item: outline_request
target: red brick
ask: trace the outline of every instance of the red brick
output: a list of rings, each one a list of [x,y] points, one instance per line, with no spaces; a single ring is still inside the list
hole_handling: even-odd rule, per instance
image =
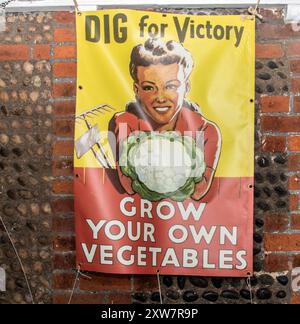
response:
[[[268,251],[300,251],[300,234],[273,234],[265,233],[264,238],[265,250]]]
[[[265,217],[265,224],[264,229],[266,232],[279,231],[283,231],[287,229],[289,221],[288,215],[285,213],[276,213],[272,214],[267,214]]]
[[[284,152],[286,148],[286,137],[282,136],[265,136],[264,135],[263,140],[262,150],[266,152]]]
[[[0,61],[4,61],[21,60],[25,60],[29,59],[30,52],[29,47],[30,46],[24,45],[0,45]]]
[[[299,78],[297,79],[292,79],[291,81],[292,87],[292,91],[294,92],[298,92],[296,93],[300,92],[300,80]]]
[[[69,100],[65,101],[55,102],[53,105],[53,113],[56,118],[70,116],[74,116],[75,114],[76,103],[75,100]]]
[[[291,216],[291,226],[293,230],[300,230],[300,215],[295,215],[295,214]],[[299,200],[298,201],[299,203]],[[298,209],[299,211],[299,208]]]
[[[75,229],[75,223],[74,218],[69,218],[55,217],[54,219],[53,217],[52,230],[55,232],[70,232],[74,233]]]
[[[299,195],[295,194],[291,194],[290,197],[290,209],[291,211],[295,211],[299,209]]]
[[[57,42],[75,42],[76,40],[75,28],[73,29],[67,28],[63,28],[65,29],[56,29],[54,32],[54,41]]]
[[[300,42],[293,42],[288,44],[287,52],[288,56],[300,56]]]
[[[66,24],[75,23],[75,13],[73,12],[66,12],[62,11],[60,12],[56,12],[53,14],[53,18],[55,22],[63,24]]]
[[[293,255],[292,264],[293,268],[300,267],[300,254],[295,254],[297,255]]]
[[[272,112],[288,112],[289,110],[289,97],[287,96],[262,96],[260,100],[261,107],[261,111],[265,113]]]
[[[82,290],[97,291],[107,291],[107,290],[111,291],[115,290],[116,291],[131,291],[131,281],[130,276],[125,275],[103,274],[89,274],[90,279],[82,276],[80,279],[80,289]]]
[[[281,44],[261,44],[257,43],[256,46],[256,57],[257,59],[274,58],[280,58],[284,56],[284,54],[283,49]]]
[[[288,149],[291,151],[300,151],[300,136],[289,136],[288,139]]]
[[[290,68],[291,72],[298,73],[300,73],[300,60],[293,60],[291,61],[290,62]]]
[[[292,190],[299,190],[300,188],[300,174],[294,174],[296,175],[291,175],[289,178],[289,189]]]
[[[284,254],[267,254],[265,257],[265,263],[264,270],[267,272],[277,272],[284,271],[289,269],[288,263],[289,259],[288,255]]]
[[[294,99],[294,112],[299,113],[300,111],[300,96],[295,96]]]
[[[72,297],[71,304],[107,304],[106,300],[107,300],[106,296],[103,294],[96,294],[84,293],[86,294],[80,293],[74,293]],[[70,297],[70,293],[66,294],[59,294],[55,293],[53,296],[53,303],[56,304],[68,304]]]
[[[294,155],[289,155],[288,158],[288,169],[291,171],[296,171],[300,170],[300,155],[296,155],[296,154]]]
[[[262,116],[261,121],[261,126],[263,131],[267,131],[286,132],[300,132],[300,116]]]
[[[53,73],[55,77],[76,77],[76,66],[77,66],[76,62],[57,62],[53,64]]]
[[[53,211],[55,215],[62,214],[73,213],[74,211],[74,200],[69,198],[65,199],[56,199],[52,201],[51,202],[51,207],[52,213]]]
[[[76,58],[76,46],[72,45],[62,45],[60,46],[55,46],[54,49],[54,58],[58,59],[71,58]]]
[[[280,39],[290,39],[293,37],[299,37],[300,35],[300,31],[297,31],[293,28],[292,24],[260,24],[258,29],[257,30],[257,37],[261,39],[261,38],[266,39],[273,39],[277,40]]]
[[[300,293],[293,293],[291,299],[291,304],[300,304]]]
[[[133,280],[134,286],[134,291],[149,291],[158,290],[158,284],[157,277],[155,276],[146,276],[142,275],[144,276],[135,276]]]
[[[131,299],[131,294],[125,294],[115,293],[111,293],[113,294],[108,294],[107,299],[108,297],[107,304],[131,304],[132,300]]]
[[[60,136],[73,136],[74,132],[74,121],[72,120],[54,120],[53,125],[53,131],[55,135]]]
[[[75,238],[72,236],[64,236],[66,237],[57,236],[56,238],[55,236],[53,243],[53,247],[55,251],[64,252],[71,252],[75,251]]]
[[[55,176],[66,176],[73,175],[73,161],[71,160],[58,160],[52,162],[52,175]]]
[[[50,59],[50,45],[45,44],[43,45],[35,45],[33,48],[33,58],[36,60],[40,60],[44,59],[46,60]]]
[[[60,97],[72,97],[76,95],[76,87],[75,83],[54,83],[53,86],[53,97],[57,98]]]
[[[53,289],[70,289],[73,287],[76,275],[75,272],[73,273],[53,273],[52,276],[52,285]]]
[[[54,157],[61,156],[72,156],[74,151],[74,141],[69,140],[67,141],[58,141],[54,142],[52,150],[52,153]]]
[[[59,253],[55,253],[53,259],[53,263],[54,269],[72,269],[76,268],[76,257],[75,253],[71,253],[73,252],[69,253],[62,253],[64,254]]]
[[[73,180],[67,180],[63,179],[65,180],[53,180],[52,183],[52,189],[53,193],[57,194],[62,193],[66,194],[70,193],[69,194],[73,193]]]

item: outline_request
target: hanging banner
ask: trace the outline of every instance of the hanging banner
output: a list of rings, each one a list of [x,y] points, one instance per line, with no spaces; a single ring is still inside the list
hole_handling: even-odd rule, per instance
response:
[[[243,277],[252,272],[254,141],[254,72],[255,20],[249,16],[201,16],[120,9],[95,11],[76,14],[78,68],[74,163],[74,176],[77,264],[84,270],[129,274],[157,274],[216,276],[234,276]]]

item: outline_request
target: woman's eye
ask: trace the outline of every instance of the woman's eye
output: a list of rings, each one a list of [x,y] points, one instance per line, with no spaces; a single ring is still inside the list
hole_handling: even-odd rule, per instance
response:
[[[153,89],[153,87],[151,86],[144,86],[143,89],[145,91],[152,91]]]
[[[177,88],[177,86],[172,84],[169,85],[168,86],[167,84],[166,89],[172,90],[176,90]]]

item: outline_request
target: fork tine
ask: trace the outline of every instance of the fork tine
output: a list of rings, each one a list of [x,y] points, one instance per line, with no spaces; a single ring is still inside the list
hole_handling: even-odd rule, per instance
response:
[[[91,110],[86,111],[79,115],[74,118],[76,118],[84,120],[84,119],[88,114],[93,113],[95,114],[95,112],[98,113],[104,114],[103,110],[104,111],[109,112],[117,110],[111,106],[107,104],[103,104],[99,105],[90,109]]]
[[[106,107],[102,107],[101,109],[108,112],[111,112],[111,110],[110,110]]]
[[[105,104],[98,106],[93,109],[98,110],[103,109],[104,110],[110,108],[108,109],[116,110],[114,108],[109,105]]]
[[[104,107],[108,105],[106,104],[101,104],[103,105],[99,105],[91,109],[92,110],[98,109]]]
[[[98,116],[96,115],[91,113],[87,115],[86,118],[92,118],[95,117],[90,115],[93,115]]]
[[[105,106],[114,111],[117,110],[113,107],[109,105],[107,105]]]
[[[97,115],[98,113],[105,114],[103,112],[96,110],[92,112]]]
[[[98,113],[104,114],[105,113],[100,110],[96,110],[92,112],[95,114]]]
[[[97,115],[92,111],[90,111],[88,114]]]
[[[105,105],[110,108],[115,110],[115,108],[109,105],[109,104]]]

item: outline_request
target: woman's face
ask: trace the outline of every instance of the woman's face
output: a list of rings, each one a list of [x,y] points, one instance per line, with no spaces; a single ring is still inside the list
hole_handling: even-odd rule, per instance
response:
[[[161,64],[146,66],[148,67],[138,66],[137,69],[137,76],[138,82],[134,84],[134,90],[138,100],[140,101],[145,112],[158,124],[167,124],[173,120],[182,107],[185,96],[189,88],[189,84],[185,79],[182,66],[176,63],[172,64],[166,65]]]

